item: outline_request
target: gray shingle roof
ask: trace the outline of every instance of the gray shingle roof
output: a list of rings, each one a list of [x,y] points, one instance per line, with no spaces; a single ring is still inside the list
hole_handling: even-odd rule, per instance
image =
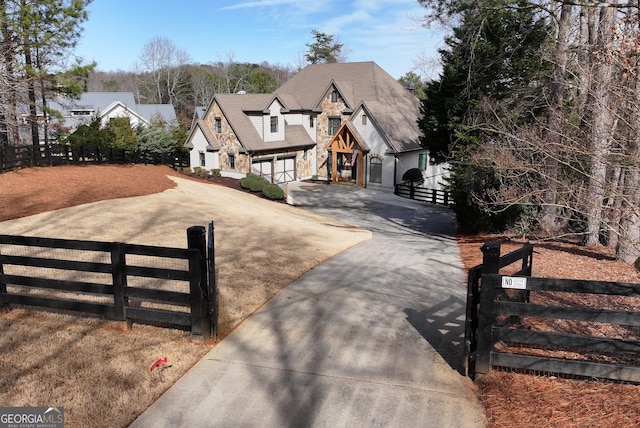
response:
[[[419,133],[417,122],[419,115],[419,100],[374,62],[349,63],[316,64],[307,66],[277,89],[276,93],[284,99],[289,96],[294,97],[304,110],[317,110],[321,98],[332,84],[335,84],[350,109],[354,109],[363,101],[372,117],[377,122],[380,131],[394,151],[399,152],[421,149],[418,141]]]
[[[308,135],[302,126],[285,125],[285,140],[265,142],[259,135],[246,112],[263,112],[274,98],[274,94],[217,94],[214,98],[232,127],[235,134],[242,145],[246,150],[254,152],[265,151],[274,151],[315,146],[314,142]],[[295,102],[291,99],[283,100],[290,109],[288,102]]]
[[[274,151],[310,147],[315,144],[301,126],[285,125],[285,140],[264,142],[251,121],[250,114],[262,115],[277,96],[287,112],[304,112],[319,111],[322,98],[333,84],[345,99],[348,111],[352,112],[359,107],[363,107],[382,135],[389,147],[389,151],[397,153],[421,149],[417,122],[419,115],[419,100],[374,62],[319,64],[309,65],[292,77],[272,94],[216,94],[214,98],[228,121],[241,144],[247,151]]]

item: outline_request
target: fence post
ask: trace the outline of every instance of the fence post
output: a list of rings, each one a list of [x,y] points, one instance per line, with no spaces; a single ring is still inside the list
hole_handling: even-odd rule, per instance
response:
[[[207,273],[206,232],[205,227],[201,226],[192,226],[187,229],[188,248],[196,251],[197,257],[191,258],[189,263],[192,330],[192,335],[197,336],[204,341],[210,340],[211,336],[211,321],[208,309],[209,300],[208,299]]]
[[[447,206],[449,205],[449,193],[448,191],[444,191],[444,205]]]
[[[3,278],[1,276],[0,279],[0,306],[6,310],[8,310],[8,304],[4,296],[6,295],[7,291],[6,284]],[[4,275],[3,265],[1,261],[0,262],[0,275]]]
[[[209,312],[212,324],[212,335],[214,340],[217,341],[218,315],[218,303],[217,280],[217,275],[215,261],[215,256],[214,233],[215,226],[213,221],[210,221],[207,242],[208,251],[207,255],[208,265],[208,282]]]
[[[493,345],[491,334],[493,319],[493,303],[495,296],[495,290],[494,283],[487,275],[498,274],[500,258],[500,243],[485,243],[481,248],[483,255],[482,281],[480,291],[478,318],[478,324],[477,343],[474,374],[485,374],[489,372],[491,364],[490,357],[490,353]]]
[[[115,319],[119,321],[125,321],[127,318],[126,313],[127,299],[125,291],[125,287],[127,286],[127,280],[125,270],[125,243],[114,243],[111,252],[113,291],[115,310]]]

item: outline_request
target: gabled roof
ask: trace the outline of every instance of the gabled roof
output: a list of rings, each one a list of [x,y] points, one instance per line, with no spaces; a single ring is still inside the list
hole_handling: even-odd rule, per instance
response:
[[[419,130],[417,124],[417,117],[407,116],[405,112],[389,108],[387,103],[373,102],[362,102],[355,110],[355,112],[362,109],[381,135],[389,148],[389,153],[399,153],[416,150],[419,150],[423,148],[419,142]]]
[[[209,145],[206,148],[207,151],[219,151],[220,147],[218,144],[216,139],[207,123],[202,119],[198,119],[194,124],[187,137],[187,142],[183,145],[191,150],[194,146],[192,140],[197,132],[201,132]]]
[[[212,104],[217,104],[232,128],[241,145],[247,150],[252,152],[302,148],[316,145],[301,125],[285,125],[285,140],[265,142],[254,127],[247,112],[263,112],[275,98],[273,94],[216,94]],[[282,103],[287,98],[281,98]]]
[[[366,153],[370,152],[370,148],[360,134],[351,121],[347,121],[342,123],[342,124],[336,133],[332,138],[328,146],[331,147],[339,140],[341,139],[344,132],[350,133],[353,137],[353,143],[358,145],[361,150]]]
[[[306,67],[295,75],[275,91],[278,95],[295,97],[303,110],[316,111],[320,99],[332,84],[336,86],[348,107],[353,109],[360,104],[366,104],[371,118],[375,120],[381,133],[393,151],[400,152],[420,149],[418,138],[420,133],[417,122],[419,114],[419,100],[374,62],[358,62],[350,63],[314,64]]]
[[[145,119],[142,115],[128,107],[127,105],[119,101],[115,101],[102,110],[95,112],[95,114],[101,117],[107,116],[119,108],[126,112],[131,117],[135,117],[139,121],[144,122],[148,125],[149,121]]]

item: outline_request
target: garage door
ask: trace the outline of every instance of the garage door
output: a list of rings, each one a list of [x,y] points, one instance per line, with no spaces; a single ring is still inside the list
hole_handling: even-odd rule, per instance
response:
[[[283,183],[293,181],[295,181],[295,157],[287,158],[278,159],[276,163],[276,183]]]
[[[272,166],[272,160],[260,160],[252,162],[252,172],[257,175],[263,176],[267,181],[272,182],[272,173],[273,175]]]

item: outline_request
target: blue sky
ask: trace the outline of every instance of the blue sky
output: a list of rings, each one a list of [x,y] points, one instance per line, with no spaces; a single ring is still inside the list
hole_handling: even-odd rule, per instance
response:
[[[307,44],[313,42],[311,33],[313,29],[332,35],[345,45],[348,61],[374,61],[394,77],[398,78],[414,68],[417,58],[438,59],[436,49],[442,46],[442,35],[433,30],[421,28],[419,20],[425,11],[416,0],[257,0],[237,1],[197,0],[95,0],[88,6],[89,18],[83,25],[84,29],[76,54],[88,62],[96,60],[98,69],[104,71],[134,71],[144,45],[156,36],[167,38],[178,48],[187,52],[194,63],[207,63],[227,60],[231,54],[235,61],[258,63],[265,61],[275,65],[299,65]],[[425,72],[424,68],[413,70],[424,77],[437,77],[437,69],[431,68]]]

